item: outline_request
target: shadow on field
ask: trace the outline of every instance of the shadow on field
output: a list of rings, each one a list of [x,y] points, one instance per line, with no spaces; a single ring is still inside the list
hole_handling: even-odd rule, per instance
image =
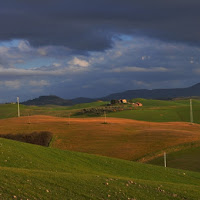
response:
[[[0,137],[13,140],[20,141],[22,142],[34,144],[43,146],[48,147],[52,139],[53,134],[50,132],[46,131],[42,131],[40,132],[33,132],[29,134],[0,134]]]

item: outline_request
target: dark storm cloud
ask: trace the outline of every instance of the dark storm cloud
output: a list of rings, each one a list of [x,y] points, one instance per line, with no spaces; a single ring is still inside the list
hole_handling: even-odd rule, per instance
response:
[[[63,45],[76,50],[103,50],[112,47],[112,37],[122,34],[141,34],[166,40],[185,42],[198,45],[200,44],[200,25],[199,27],[200,14],[199,10],[200,6],[200,2],[196,0],[168,0],[156,0],[152,1],[146,0],[83,0],[36,0],[0,0],[0,40],[7,40],[15,38],[22,39],[27,39],[33,46],[52,45]]]

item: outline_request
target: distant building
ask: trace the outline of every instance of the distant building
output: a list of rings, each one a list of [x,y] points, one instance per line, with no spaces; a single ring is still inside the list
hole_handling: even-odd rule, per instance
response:
[[[119,102],[122,103],[126,104],[127,102],[127,100],[125,99],[120,99]]]
[[[135,103],[133,104],[139,107],[142,107],[143,105],[143,104],[139,102],[135,102],[137,103]]]

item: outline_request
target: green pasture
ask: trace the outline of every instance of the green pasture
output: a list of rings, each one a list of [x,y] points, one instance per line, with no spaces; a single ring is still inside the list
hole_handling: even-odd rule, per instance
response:
[[[88,108],[103,106],[107,105],[108,102],[91,102],[93,103],[76,104],[78,105],[70,106],[56,106],[52,105],[44,106],[27,106],[20,104],[20,112],[21,116],[40,115],[47,115],[61,117],[67,117],[70,115],[72,115],[77,112],[81,110],[81,109]],[[17,104],[0,104],[0,119],[6,118],[17,117]]]
[[[189,122],[190,120],[190,105],[189,100],[166,101],[164,100],[150,100],[140,99],[136,99],[132,101],[134,102],[138,101],[143,104],[143,107],[137,107],[136,109],[130,110],[126,110],[119,112],[113,112],[108,114],[108,117],[114,117],[132,119],[145,121],[160,122],[168,122],[172,121]],[[193,100],[193,110],[194,122],[196,123],[200,123],[200,100]]]
[[[178,151],[172,152],[167,154],[167,166],[173,168],[185,169],[195,171],[200,172],[200,147],[191,147],[193,148],[189,148]],[[164,161],[163,160],[163,156],[161,156],[159,157],[154,159],[148,162],[148,163],[156,165],[163,166]]]
[[[154,100],[138,99],[134,99],[130,102],[141,102],[143,105],[143,107],[134,108],[134,106],[130,104],[124,105],[124,111],[119,111],[107,113],[107,117],[112,117],[132,119],[145,121],[160,122],[168,122],[172,121],[189,122],[190,120],[190,111],[189,100],[171,100],[167,101],[165,100]],[[104,107],[110,102],[95,102],[91,103],[78,104],[73,106],[30,106],[20,105],[21,113],[22,116],[35,115],[47,115],[61,117],[69,117],[69,115],[72,117],[100,117],[92,114],[78,114],[82,109],[87,108],[91,108]],[[0,104],[0,119],[5,118],[13,117],[17,117],[17,104],[14,105],[10,104]],[[200,100],[195,99],[193,102],[193,107],[194,123],[200,123]],[[127,110],[126,108],[131,108]]]
[[[23,143],[0,138],[0,171],[0,199],[4,200],[11,199],[39,199],[43,200],[50,199],[58,200],[63,199],[76,199],[80,200],[85,199],[141,199],[150,200],[154,199],[158,200],[177,199],[198,199],[200,195],[200,173],[160,167],[151,165],[92,155],[61,150]]]
[[[17,104],[0,104],[0,119],[6,118],[17,117],[17,111],[18,107],[17,109]],[[23,113],[26,107],[27,106],[21,105],[20,106],[21,112]]]

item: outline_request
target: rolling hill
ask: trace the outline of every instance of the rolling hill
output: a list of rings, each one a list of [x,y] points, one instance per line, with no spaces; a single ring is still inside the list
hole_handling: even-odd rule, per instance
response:
[[[109,101],[113,99],[132,99],[136,98],[155,99],[166,99],[164,100],[176,98],[192,97],[196,97],[200,96],[200,83],[199,83],[187,88],[162,89],[155,89],[151,90],[145,89],[134,90],[130,90],[118,93],[114,93],[104,97],[94,98],[81,97],[72,99],[63,99],[54,95],[46,96],[41,96],[37,98],[30,100],[22,102],[22,104],[27,105],[55,105],[66,106],[84,103],[89,103],[94,102],[100,99],[104,101]]]
[[[104,101],[109,101],[113,99],[132,99],[136,98],[155,99],[166,99],[164,100],[176,98],[192,97],[196,97],[200,96],[200,83],[199,83],[187,88],[162,89],[155,89],[151,90],[145,89],[134,90],[130,90],[118,93],[114,93],[104,97],[94,98],[81,97],[72,99],[68,99],[66,100],[59,97],[53,95],[47,96],[41,96],[32,100],[27,100],[29,101],[22,102],[22,104],[27,105],[56,105],[65,106],[78,104],[83,103],[89,103],[94,102],[100,99]]]
[[[153,99],[171,99],[179,97],[185,97],[200,96],[200,83],[199,83],[187,88],[183,88],[165,89],[154,89],[150,90],[146,89],[134,90],[129,90],[124,92],[118,93],[114,93],[102,98],[100,98],[104,100],[119,99],[125,98],[128,99],[138,98]]]
[[[119,118],[107,118],[107,123],[104,123],[104,117],[92,118],[85,115],[68,117],[70,113],[75,113],[81,109],[94,107],[105,106],[106,102],[98,102],[74,105],[72,106],[29,106],[21,105],[21,109],[23,117],[15,118],[17,105],[8,104],[0,105],[0,128],[0,134],[29,134],[35,131],[48,131],[53,133],[53,139],[50,144],[50,147],[43,147],[0,138],[0,183],[0,199],[4,200],[11,199],[38,199],[45,200],[54,199],[58,200],[63,199],[83,200],[88,199],[125,199],[129,200],[140,199],[150,200],[155,199],[182,199],[195,200],[199,198],[200,194],[200,173],[160,167],[156,165],[163,165],[162,157],[154,159],[148,162],[155,165],[143,164],[134,162],[131,160],[137,160],[144,157],[149,154],[154,154],[163,150],[176,148],[179,146],[186,146],[191,143],[199,143],[200,139],[200,125],[180,121],[188,121],[189,105],[187,100],[166,101],[154,100],[136,99],[132,101],[138,101],[143,102],[144,106],[135,110],[128,110],[110,113],[106,116],[114,115]],[[200,171],[199,166],[199,146],[192,146],[191,148],[183,149],[179,151],[168,153],[168,163],[169,167],[180,168],[189,170]],[[200,100],[193,100],[193,106],[195,119],[199,117]],[[141,121],[131,120],[135,118],[146,121]]]
[[[28,144],[0,138],[0,149],[1,153],[0,162],[1,163],[0,170],[0,199],[4,200],[11,199],[36,199],[47,200],[52,199],[56,200],[65,199],[81,200],[94,199],[110,199],[114,200],[119,199],[142,199],[149,200],[186,199],[195,200],[199,198],[200,194],[200,173],[192,172],[160,167],[156,166],[109,158],[80,153],[65,151]]]
[[[104,118],[73,118],[69,119],[56,117],[35,115],[34,116],[4,119],[0,120],[0,128],[1,126],[0,134],[29,134],[35,131],[37,132],[46,131],[53,133],[53,140],[51,143],[51,147],[62,149],[88,153],[129,160],[136,160],[146,155],[146,154],[156,152],[166,148],[172,147],[177,145],[200,140],[200,125],[196,124],[192,125],[188,123],[177,122],[159,123],[139,121],[126,119],[112,118],[107,119],[108,124],[104,124]]]
[[[22,104],[27,105],[39,105],[37,106],[46,105],[55,105],[66,106],[73,105],[73,102],[69,100],[66,100],[54,95],[49,95],[51,96],[41,96],[37,98],[23,102],[22,103]]]
[[[141,99],[133,99],[130,101],[135,102],[140,101],[144,106],[135,108],[132,104],[125,105],[121,105],[107,106],[109,102],[101,101],[89,103],[78,104],[70,106],[57,106],[53,105],[43,106],[30,106],[20,105],[21,116],[42,115],[54,116],[61,117],[81,118],[98,117],[103,117],[104,113],[102,110],[105,110],[107,117],[122,118],[138,120],[142,121],[157,122],[174,122],[172,121],[181,122],[190,122],[190,102],[188,99],[178,100],[149,100],[139,98]],[[17,117],[17,104],[0,104],[0,119],[6,118]],[[200,123],[200,100],[194,98],[193,103],[193,107],[194,123]],[[89,111],[91,112],[85,112],[85,110]],[[95,112],[101,110],[99,113]]]
[[[174,149],[172,148],[171,150],[170,148],[166,150],[167,154],[167,163],[168,167],[182,169],[186,169],[188,170],[200,172],[200,160],[199,156],[200,152],[200,146],[199,141],[198,143],[186,144],[181,147],[183,148],[178,148],[179,146]],[[153,158],[144,163],[147,163],[162,166],[163,166],[163,154],[160,153],[160,154],[156,156],[156,154],[153,156],[151,157]]]
[[[22,102],[21,104],[26,105],[34,105],[39,106],[50,105],[65,106],[69,106],[84,103],[90,103],[96,101],[95,99],[81,97],[68,100],[61,98],[55,95],[51,95],[47,96],[40,96],[37,98],[30,100]]]

